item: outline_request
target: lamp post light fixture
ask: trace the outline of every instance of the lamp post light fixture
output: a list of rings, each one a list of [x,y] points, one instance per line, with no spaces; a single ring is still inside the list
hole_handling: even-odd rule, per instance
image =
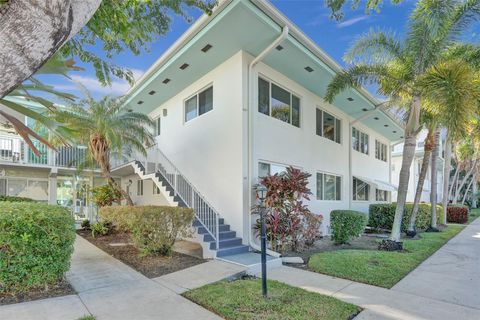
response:
[[[266,257],[266,226],[265,215],[266,211],[265,204],[265,200],[267,193],[267,188],[261,184],[256,187],[256,195],[260,202],[259,210],[261,223],[261,263],[262,285],[262,293],[264,298],[267,298],[267,280]]]

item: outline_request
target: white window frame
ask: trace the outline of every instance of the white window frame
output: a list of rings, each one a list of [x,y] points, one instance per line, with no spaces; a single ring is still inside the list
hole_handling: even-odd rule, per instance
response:
[[[257,80],[257,111],[258,113],[272,118],[288,124],[296,128],[302,128],[302,117],[303,113],[302,108],[302,99],[300,95],[280,84],[261,74],[259,74]],[[290,94],[290,111],[289,113],[290,117],[289,122],[285,122],[272,116],[272,84],[273,84],[286,91]],[[259,111],[258,100],[260,93],[258,89],[258,85],[259,79],[261,79],[269,83],[269,114],[267,115]],[[292,101],[294,95],[299,101],[299,114],[298,127],[293,124],[292,125],[293,108]]]
[[[390,194],[390,192],[385,190],[377,189],[375,189],[375,201],[380,202],[389,202]],[[379,192],[386,193],[384,194],[385,196],[385,200],[379,200],[378,194]]]
[[[143,196],[143,180],[139,179],[138,181],[137,179],[137,196]]]
[[[388,149],[387,144],[384,143],[377,139],[375,139],[375,158],[381,161],[386,162],[388,161]]]
[[[343,176],[338,174],[331,173],[322,171],[317,171],[315,176],[316,180],[316,199],[319,201],[338,202],[342,201],[343,197]],[[325,197],[325,175],[329,175],[335,177],[335,195],[337,195],[337,191],[336,186],[337,188],[336,178],[340,178],[340,199],[333,199],[335,200],[329,199],[324,199]],[[323,175],[322,184],[322,188],[323,194],[321,198],[319,198],[318,191],[318,177],[319,173]]]
[[[183,102],[183,120],[184,124],[188,123],[197,118],[208,113],[214,109],[214,94],[213,83],[210,83],[204,87],[187,97]],[[199,112],[199,95],[205,91],[209,90],[211,88],[212,90],[212,109],[200,115]],[[197,115],[191,119],[187,120],[186,117],[186,102],[196,96],[196,107]]]
[[[342,124],[343,122],[341,118],[331,112],[317,106],[315,112],[315,131],[316,135],[326,139],[327,140],[342,145],[343,136],[342,133]],[[334,125],[334,140],[324,137],[323,132],[323,127],[324,123],[325,113],[327,113],[332,116],[335,120]],[[317,131],[318,126],[316,114],[318,109],[318,111],[322,112],[322,118],[320,132],[322,134],[318,134]],[[339,140],[338,142],[336,141],[337,131],[339,132]],[[341,127],[337,128],[337,126],[337,119]]]
[[[352,186],[351,184],[352,192],[352,201],[359,202],[369,202],[371,197],[371,192],[372,186],[368,183],[365,181],[352,177]],[[357,200],[356,197],[357,199],[356,193],[358,191],[353,189],[355,185],[353,180],[357,180],[362,182],[366,184],[368,187],[367,193],[366,200],[360,199],[362,200]]]
[[[350,135],[350,139],[352,139],[352,149],[360,153],[364,154],[368,156],[370,153],[370,137],[368,134],[361,130],[353,126]],[[358,132],[358,150],[353,142],[353,139],[354,131]],[[362,149],[365,149],[365,141],[367,142],[366,145],[367,152],[362,151]]]
[[[282,171],[286,171],[287,168],[291,166],[289,165],[278,163],[272,162],[270,161],[258,160],[257,165],[257,171],[258,169],[257,175],[258,175],[260,170],[259,170],[261,162],[262,164],[266,164],[270,166],[269,173],[267,174],[271,175],[271,166],[283,167],[285,169]],[[257,177],[260,179],[264,177]]]

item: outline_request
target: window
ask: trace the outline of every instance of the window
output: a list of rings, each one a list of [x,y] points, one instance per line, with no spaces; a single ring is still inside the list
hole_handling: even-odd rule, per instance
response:
[[[368,201],[369,199],[369,191],[370,187],[369,184],[361,180],[354,177],[353,180],[353,186],[352,184],[353,190],[353,200],[358,201]]]
[[[160,116],[154,120],[154,132],[155,136],[159,136],[161,132],[161,118]]]
[[[388,201],[388,191],[384,190],[382,190],[376,189],[376,201],[384,202]]]
[[[353,149],[360,152],[368,155],[369,153],[369,135],[362,132],[355,128],[352,128],[352,145]]]
[[[275,84],[261,78],[258,78],[258,112],[268,115],[280,120],[291,124],[297,127],[300,127],[300,98]]]
[[[160,190],[158,186],[153,182],[152,181],[153,188],[153,192],[154,196],[156,194],[160,194]]]
[[[143,180],[138,180],[137,183],[137,196],[143,196]]]
[[[270,175],[279,174],[283,172],[285,172],[287,167],[282,165],[259,162],[258,175],[261,178]]]
[[[196,94],[190,98],[185,101],[185,122],[186,122],[206,113],[213,109],[213,88],[212,86]]]
[[[328,113],[317,108],[316,111],[316,134],[326,138],[337,143],[341,143],[341,121],[332,115]]]
[[[386,162],[387,160],[387,146],[379,141],[377,140],[375,140],[375,158]]]
[[[324,173],[317,173],[317,199],[320,200],[341,201],[341,178],[340,176]]]

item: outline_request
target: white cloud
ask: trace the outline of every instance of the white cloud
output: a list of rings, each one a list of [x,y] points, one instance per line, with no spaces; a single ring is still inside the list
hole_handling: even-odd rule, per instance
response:
[[[70,76],[72,80],[70,83],[59,84],[55,85],[56,90],[71,91],[80,91],[79,87],[76,84],[78,83],[85,87],[90,92],[99,94],[104,95],[113,95],[113,96],[125,94],[130,89],[130,85],[127,81],[120,79],[116,79],[112,81],[110,86],[102,86],[101,84],[95,76],[89,76],[74,74]],[[137,80],[143,75],[144,71],[139,69],[129,69],[132,71],[134,79]]]
[[[337,24],[337,28],[343,28],[351,26],[361,21],[369,19],[370,16],[364,15],[362,16],[360,16],[349,19],[341,22]]]

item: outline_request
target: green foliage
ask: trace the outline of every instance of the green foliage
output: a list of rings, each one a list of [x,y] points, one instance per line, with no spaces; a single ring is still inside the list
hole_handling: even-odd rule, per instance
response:
[[[331,225],[332,233],[331,237],[335,244],[339,244],[348,243],[352,239],[359,236],[363,233],[366,223],[366,217],[363,213],[351,210],[333,210],[330,214]]]
[[[396,203],[390,203],[388,204],[371,204],[369,207],[369,214],[368,225],[375,229],[383,229],[390,230],[392,227],[395,215]],[[417,230],[429,228],[431,221],[431,205],[427,203],[420,203],[415,224]],[[407,230],[413,207],[413,203],[407,203],[405,207],[405,211],[402,222],[401,230],[403,231]],[[437,204],[437,224],[443,224],[443,210],[441,206]]]
[[[331,11],[331,17],[337,20],[341,20],[344,16],[343,7],[350,1],[350,6],[353,10],[357,9],[359,4],[360,0],[325,0],[326,5]],[[374,10],[378,12],[383,4],[383,0],[367,0],[365,4],[365,13],[367,14]],[[398,4],[405,0],[391,0],[390,2],[393,4]]]
[[[452,225],[438,233],[422,233],[420,240],[411,240],[407,239],[403,240],[405,252],[393,252],[374,250],[340,250],[329,252],[317,253],[310,258],[308,265],[310,269],[317,272],[368,284],[389,288],[393,286],[458,233],[463,230],[463,226],[456,226]]]
[[[65,58],[73,56],[78,57],[82,62],[90,64],[94,67],[97,77],[102,84],[111,84],[111,75],[125,79],[132,85],[134,81],[132,72],[111,62],[111,57],[126,51],[139,55],[142,49],[148,50],[150,43],[159,41],[161,36],[166,34],[170,29],[172,12],[188,19],[187,11],[191,8],[197,8],[208,13],[210,13],[217,1],[210,0],[147,1],[127,0],[123,1],[111,0],[103,0],[99,8],[84,28],[64,45],[59,52]],[[97,55],[91,48],[98,47],[99,43],[107,59]]]
[[[110,232],[110,228],[109,224],[102,221],[99,221],[99,222],[92,224],[90,227],[92,233],[92,237],[100,236],[104,236],[108,234]]]
[[[109,224],[118,231],[123,232],[129,232],[129,224],[132,217],[133,207],[129,206],[105,206],[100,208],[99,207],[98,215],[101,221]]]
[[[24,197],[8,196],[0,196],[0,203],[1,201],[16,202],[35,202],[35,200],[28,198]]]
[[[120,191],[108,184],[95,187],[90,191],[92,191],[93,199],[97,207],[102,208],[100,207],[110,206],[121,201],[122,195]]]
[[[85,219],[83,220],[82,220],[81,224],[81,228],[84,230],[89,230],[91,226],[90,223],[89,219]]]
[[[308,200],[311,193],[308,187],[308,178],[310,174],[289,166],[284,173],[266,176],[262,178],[261,182],[267,189],[267,194],[265,200],[267,239],[272,250],[284,253],[288,250],[296,251],[307,245],[312,243],[320,234],[319,228],[323,216],[311,213],[303,203],[304,199]],[[261,228],[261,222],[258,218],[254,228],[257,236],[259,235]],[[263,209],[260,205],[254,208],[253,213],[257,213]]]
[[[142,254],[150,254],[171,255],[173,246],[176,240],[180,237],[189,235],[189,231],[194,217],[193,209],[168,206],[115,206],[117,207],[103,208],[100,211],[100,215],[108,219],[117,226],[126,227],[131,233],[135,244]]]
[[[268,281],[269,299],[262,298],[261,281],[258,279],[248,279],[250,280],[222,281],[210,284],[184,293],[185,297],[227,319],[240,319],[244,320],[269,319],[302,320],[306,319],[329,320],[352,319],[361,309],[353,304],[346,303],[332,297],[308,291],[279,282],[271,280]]]
[[[70,267],[70,258],[73,251],[73,243],[75,239],[75,230],[74,221],[66,208],[39,203],[0,202],[0,293],[11,293],[24,292],[34,287],[40,287],[56,283]]]

